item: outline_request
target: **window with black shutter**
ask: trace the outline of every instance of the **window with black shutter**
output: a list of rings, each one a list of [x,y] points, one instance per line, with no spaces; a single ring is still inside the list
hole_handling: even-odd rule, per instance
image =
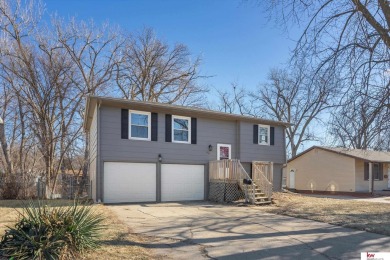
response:
[[[128,139],[129,129],[129,110],[127,109],[122,109],[121,112],[121,138],[124,139]]]
[[[254,144],[267,145],[274,145],[275,141],[275,128],[268,125],[262,125],[258,124],[260,125],[253,125],[253,142]]]
[[[156,113],[151,113],[151,141],[158,141],[158,114]]]

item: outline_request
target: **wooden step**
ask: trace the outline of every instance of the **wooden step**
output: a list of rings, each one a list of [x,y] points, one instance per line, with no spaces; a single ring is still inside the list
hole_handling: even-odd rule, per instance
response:
[[[265,195],[265,193],[261,192],[255,192],[254,194],[256,195],[266,196]],[[254,192],[248,192],[249,194],[253,194],[253,193]]]
[[[253,188],[251,188],[246,189],[250,192],[254,191],[252,190],[259,192],[263,191],[259,188],[251,189]]]
[[[256,195],[255,199],[258,200],[268,200],[268,197],[266,196],[261,196],[257,197]]]

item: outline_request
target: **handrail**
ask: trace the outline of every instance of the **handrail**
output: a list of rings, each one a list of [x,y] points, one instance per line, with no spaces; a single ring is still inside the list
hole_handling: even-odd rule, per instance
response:
[[[268,198],[270,200],[271,200],[273,188],[273,184],[270,181],[265,175],[261,169],[257,165],[253,165],[253,172],[254,180],[253,180],[260,188],[263,192]]]
[[[239,165],[240,169],[245,175],[245,179],[249,180],[251,182],[250,186],[251,186],[252,193],[251,191],[248,195],[248,183],[244,189],[243,178],[242,177],[239,181],[240,188],[244,191],[246,199],[246,202],[250,201],[253,205],[254,204],[256,200],[255,197],[255,186],[256,186],[252,179],[251,179],[249,175],[243,167],[241,163],[239,161]]]
[[[253,168],[256,166],[258,167],[258,171],[259,169],[265,176],[268,180],[269,182],[273,183],[273,162],[263,161],[253,161],[252,164],[252,172],[254,173],[258,172]]]

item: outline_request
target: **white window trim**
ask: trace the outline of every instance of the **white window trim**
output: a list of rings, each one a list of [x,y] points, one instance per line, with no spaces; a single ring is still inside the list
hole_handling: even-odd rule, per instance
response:
[[[261,145],[265,145],[269,146],[270,144],[270,126],[268,125],[263,125],[259,124],[258,127],[258,144]],[[260,133],[260,127],[263,128],[267,128],[267,132],[268,134],[267,143],[260,143],[260,137],[259,139]]]
[[[136,140],[152,141],[151,140],[151,113],[149,112],[133,110],[129,110],[129,139]],[[148,136],[147,138],[133,137],[131,135],[131,128],[132,124],[131,119],[131,114],[138,114],[147,115],[148,117]]]
[[[217,160],[220,160],[220,149],[221,145],[223,147],[229,147],[229,161],[231,158],[231,144],[217,144]]]
[[[191,117],[187,117],[181,116],[172,115],[172,123],[171,121],[172,127],[172,142],[175,143],[181,143],[190,144],[191,142]],[[188,141],[176,141],[174,138],[174,129],[175,131],[174,124],[174,119],[183,119],[188,120]]]

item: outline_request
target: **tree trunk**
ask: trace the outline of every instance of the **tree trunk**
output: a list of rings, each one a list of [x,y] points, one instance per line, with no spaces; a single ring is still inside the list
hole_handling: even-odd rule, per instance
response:
[[[9,154],[7,141],[6,141],[4,124],[2,123],[0,123],[0,142],[3,152],[4,157],[6,164],[6,175],[11,175],[13,170],[12,167],[12,163],[11,163]]]
[[[87,184],[88,179],[89,161],[89,134],[87,134],[85,140],[84,160],[84,163],[82,171],[82,177],[79,188],[78,193],[79,197],[82,193],[84,189],[85,191]]]

